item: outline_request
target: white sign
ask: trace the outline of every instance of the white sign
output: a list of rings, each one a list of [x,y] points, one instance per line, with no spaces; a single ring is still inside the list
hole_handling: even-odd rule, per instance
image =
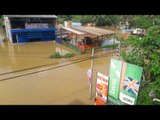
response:
[[[125,103],[130,105],[134,105],[135,99],[136,98],[134,98],[122,93],[121,91],[120,93],[120,100]]]
[[[26,23],[25,26],[25,28],[49,28],[48,24],[46,23],[29,23],[31,24]]]

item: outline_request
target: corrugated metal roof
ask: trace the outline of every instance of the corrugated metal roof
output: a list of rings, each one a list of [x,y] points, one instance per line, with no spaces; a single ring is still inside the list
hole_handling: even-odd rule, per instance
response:
[[[4,15],[4,17],[20,17],[33,18],[57,18],[57,16],[55,15]]]
[[[88,27],[80,26],[78,27],[73,27],[74,29],[84,31],[82,32],[86,32],[97,36],[105,35],[108,35],[115,34],[115,32],[110,30],[101,29],[96,27]]]
[[[87,33],[83,32],[82,32],[69,27],[61,27],[64,29],[71,32],[79,35],[83,35]]]
[[[86,30],[84,26],[79,26],[81,27],[73,27],[74,29],[82,31],[96,36],[101,36],[102,34],[95,32],[87,29]]]

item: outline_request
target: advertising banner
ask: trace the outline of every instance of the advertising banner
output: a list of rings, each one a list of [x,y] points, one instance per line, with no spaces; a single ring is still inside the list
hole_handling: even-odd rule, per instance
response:
[[[102,101],[103,103],[107,103],[108,91],[108,76],[105,76],[105,75],[98,72],[97,74],[97,78],[96,91],[96,99]]]
[[[137,101],[138,94],[140,85],[142,72],[143,68],[135,65],[123,62],[122,74],[121,76],[120,91],[119,100],[120,98],[121,102],[131,105],[135,105]]]
[[[109,78],[110,79],[109,84],[109,93],[108,100],[114,104],[117,105],[135,105],[137,101],[138,94],[140,85],[142,72],[143,68],[135,65],[120,61],[119,61],[115,59],[111,59],[110,69],[110,73]]]
[[[109,96],[114,97],[112,98],[118,99],[119,97],[119,90],[120,82],[121,72],[122,66],[122,62],[115,59],[111,59],[110,68],[109,79],[110,77],[109,88]]]
[[[107,105],[105,103],[97,99],[95,99],[95,105]]]

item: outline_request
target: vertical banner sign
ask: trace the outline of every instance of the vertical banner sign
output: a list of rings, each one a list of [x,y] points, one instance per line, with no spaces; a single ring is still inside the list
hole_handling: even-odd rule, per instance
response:
[[[122,62],[115,59],[111,59],[110,69],[109,78],[110,78],[109,85],[109,96],[113,98],[114,99],[118,99],[119,97],[119,93],[120,79],[122,66]]]
[[[142,72],[143,68],[135,65],[120,61],[115,59],[111,59],[110,69],[110,73],[109,78],[110,78],[109,83],[109,93],[108,100],[114,104],[117,105],[135,105],[137,101],[138,94],[140,85]]]
[[[96,93],[96,99],[102,101],[103,103],[107,103],[108,91],[108,76],[106,76],[98,72],[97,74],[97,78]]]
[[[138,94],[140,85],[142,72],[143,68],[135,65],[123,62],[122,74],[121,77],[120,92],[119,98],[121,102],[131,105],[135,105],[137,101]]]

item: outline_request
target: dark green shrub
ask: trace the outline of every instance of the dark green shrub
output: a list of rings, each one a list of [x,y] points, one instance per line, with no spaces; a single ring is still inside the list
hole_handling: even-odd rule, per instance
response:
[[[102,46],[102,48],[113,48],[113,49],[117,47],[119,45],[117,44],[114,44],[110,45]]]
[[[74,56],[74,54],[72,53],[68,53],[64,55],[65,58],[69,58]]]
[[[53,54],[49,57],[52,58],[61,58],[63,56],[59,55],[61,54],[57,52]]]

